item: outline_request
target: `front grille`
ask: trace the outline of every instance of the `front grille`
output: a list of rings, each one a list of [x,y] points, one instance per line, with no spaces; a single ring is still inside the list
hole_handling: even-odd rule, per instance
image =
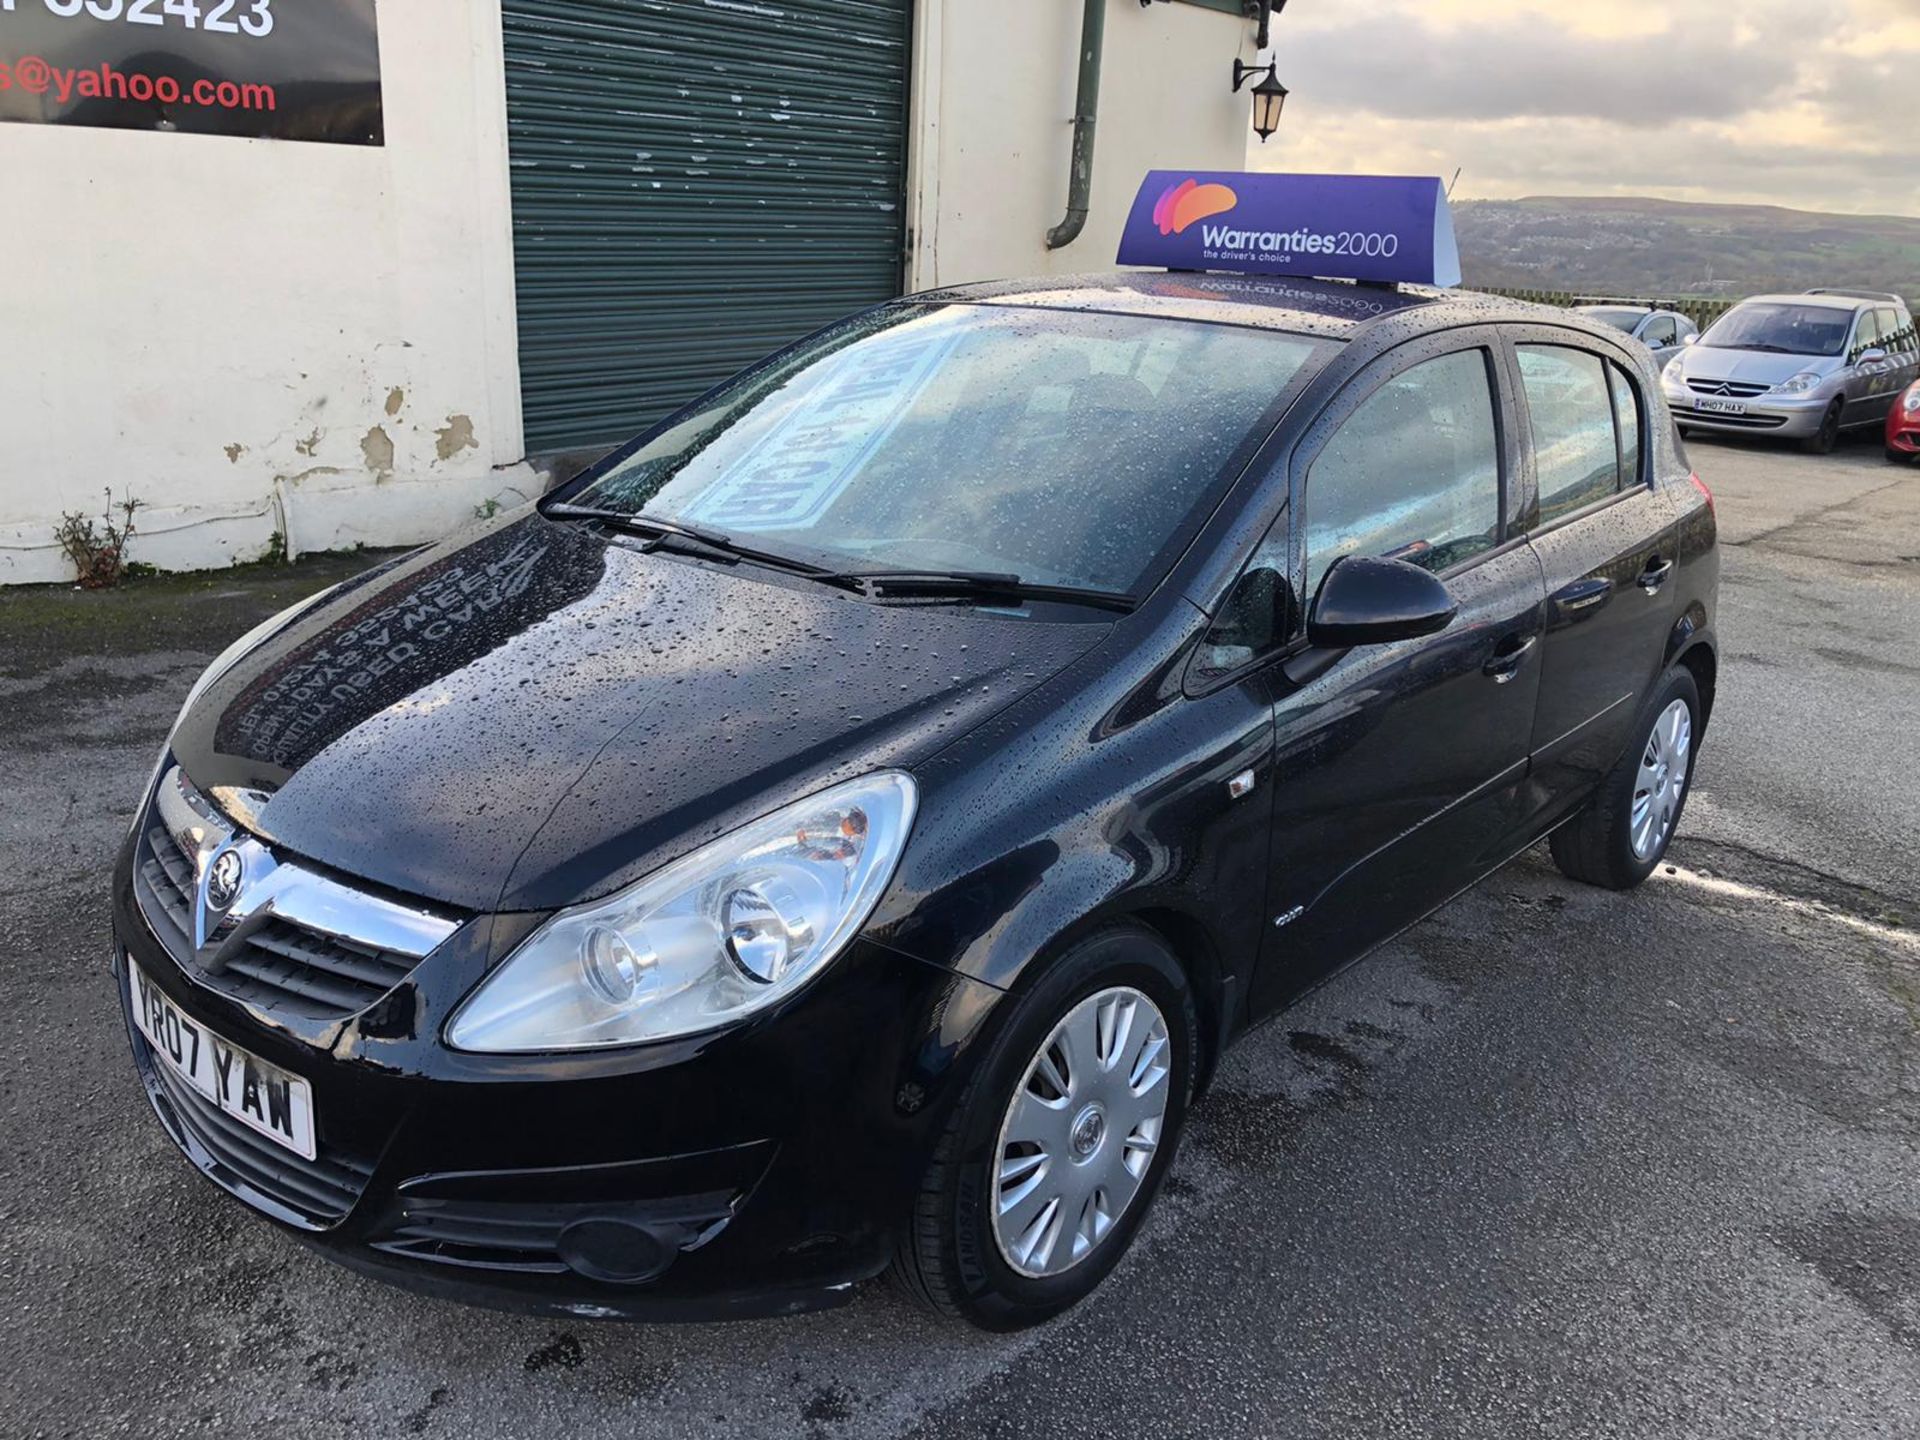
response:
[[[532,1207],[503,1203],[407,1198],[375,1247],[389,1253],[453,1265],[557,1274],[569,1268],[557,1256],[558,1235],[572,1216],[553,1207]]]
[[[1784,425],[1787,417],[1777,415],[1757,414],[1740,415],[1701,411],[1681,405],[1671,407],[1675,416],[1683,422],[1758,430],[1772,429]]]
[[[298,1009],[317,1018],[351,1015],[366,1009],[406,979],[418,962],[411,957],[388,954],[275,919],[246,938],[246,947],[225,962],[220,976],[230,982],[226,987],[235,997],[264,1009]]]
[[[458,1267],[554,1274],[573,1269],[561,1255],[561,1234],[574,1222],[590,1218],[619,1218],[645,1231],[661,1248],[663,1266],[671,1255],[696,1250],[715,1237],[730,1221],[739,1194],[722,1192],[624,1204],[604,1202],[531,1203],[403,1193],[371,1244],[386,1253]]]
[[[191,949],[192,913],[195,880],[193,862],[166,832],[163,824],[156,813],[150,820],[142,839],[138,870],[148,889],[158,903],[174,935],[182,940],[186,949]]]
[[[273,914],[208,963],[195,953],[192,920],[196,881],[193,857],[168,830],[155,807],[141,838],[136,867],[141,884],[135,888],[141,907],[163,943],[207,986],[259,1010],[322,1021],[342,1019],[365,1011],[405,981],[420,962],[418,957],[387,951],[303,926]]]
[[[1701,394],[1734,398],[1751,398],[1765,393],[1773,387],[1766,383],[1696,379],[1686,381],[1690,389]]]
[[[132,1039],[139,1068],[162,1119],[176,1141],[216,1182],[250,1200],[249,1191],[278,1207],[288,1219],[311,1228],[324,1228],[343,1219],[362,1195],[373,1173],[373,1161],[323,1146],[314,1162],[287,1150],[225,1113],[154,1057],[146,1040],[136,1032]]]

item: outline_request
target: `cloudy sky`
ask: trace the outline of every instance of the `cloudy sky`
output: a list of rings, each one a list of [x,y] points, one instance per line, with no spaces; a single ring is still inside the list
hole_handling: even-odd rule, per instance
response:
[[[1251,157],[1257,168],[1462,174],[1454,198],[1501,198],[1533,194],[1645,194],[1677,199],[1771,203],[1813,209],[1920,216],[1920,0],[1429,0],[1292,0],[1273,26],[1281,79],[1292,89],[1281,131]]]

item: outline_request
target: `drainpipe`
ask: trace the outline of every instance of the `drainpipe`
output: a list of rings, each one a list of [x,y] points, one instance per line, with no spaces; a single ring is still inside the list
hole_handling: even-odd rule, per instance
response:
[[[1093,163],[1097,104],[1100,80],[1107,0],[1085,0],[1067,208],[1063,221],[1047,233],[1047,248],[1059,249],[1073,242],[1081,233],[1088,217]]]

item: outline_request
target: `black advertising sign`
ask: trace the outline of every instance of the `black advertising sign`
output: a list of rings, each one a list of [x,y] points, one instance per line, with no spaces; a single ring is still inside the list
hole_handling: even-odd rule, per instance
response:
[[[0,0],[0,121],[121,128],[372,145],[384,144],[375,0]]]

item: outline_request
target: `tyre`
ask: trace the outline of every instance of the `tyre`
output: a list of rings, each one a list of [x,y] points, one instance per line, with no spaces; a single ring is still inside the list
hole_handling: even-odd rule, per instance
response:
[[[1693,675],[1682,666],[1669,668],[1636,722],[1634,740],[1600,784],[1590,804],[1550,835],[1550,849],[1557,867],[1571,879],[1623,891],[1643,882],[1663,858],[1681,817],[1692,774],[1700,727],[1700,701]]]
[[[891,1277],[912,1297],[946,1315],[992,1330],[1014,1330],[1043,1322],[1090,1294],[1125,1254],[1171,1165],[1191,1097],[1198,1049],[1198,1017],[1185,974],[1160,939],[1145,930],[1115,927],[1078,942],[1047,965],[1035,984],[1005,1002],[1013,1007],[963,1095],[933,1155],[896,1254]]]
[[[1884,452],[1887,460],[1894,463],[1907,463],[1915,458],[1914,453],[1901,450],[1891,445],[1884,446]]]
[[[1836,447],[1840,438],[1843,403],[1841,399],[1835,399],[1824,414],[1818,432],[1801,440],[1801,447],[1805,453],[1823,455],[1832,453]]]

